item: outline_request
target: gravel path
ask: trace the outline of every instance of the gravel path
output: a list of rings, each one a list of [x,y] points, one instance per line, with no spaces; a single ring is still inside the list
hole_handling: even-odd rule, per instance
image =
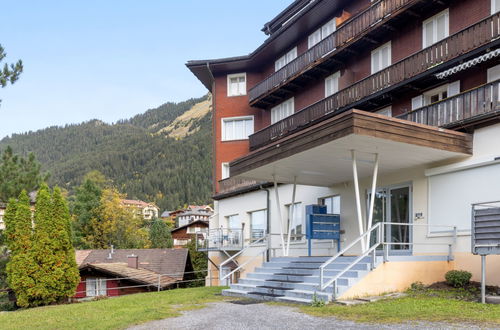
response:
[[[150,322],[145,324],[129,328],[135,330],[168,329],[201,329],[205,330],[214,329],[220,330],[249,329],[255,330],[259,329],[443,329],[476,328],[470,325],[462,326],[423,322],[399,325],[385,325],[381,324],[371,325],[330,318],[315,317],[298,312],[294,307],[269,305],[262,303],[255,303],[243,304],[239,301],[210,303],[206,308],[185,312],[179,317]]]

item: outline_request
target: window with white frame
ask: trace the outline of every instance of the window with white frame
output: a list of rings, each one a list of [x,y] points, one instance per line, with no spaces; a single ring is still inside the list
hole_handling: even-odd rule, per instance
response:
[[[277,60],[275,62],[275,71],[278,71],[296,58],[297,58],[297,47],[294,47],[294,48],[281,57]]]
[[[288,216],[290,220],[291,231],[291,235],[301,235],[305,234],[304,214],[303,210],[302,203],[299,202],[292,205],[291,204],[287,206],[288,212]],[[294,237],[292,236],[290,240],[293,241],[298,241],[302,240],[302,237]]]
[[[451,97],[460,93],[460,81],[456,81],[451,83],[442,85],[438,87],[431,90],[427,91],[420,95],[412,99],[412,110],[414,110],[433,103],[438,102],[449,97]]]
[[[226,179],[230,177],[230,170],[229,163],[222,163],[222,180]]]
[[[231,74],[227,76],[228,89],[227,94],[229,96],[237,96],[246,95],[246,73],[239,73],[237,74]]]
[[[449,36],[449,10],[447,9],[422,22],[423,24],[423,48],[428,47],[435,43],[436,43]]]
[[[371,73],[373,74],[384,69],[392,64],[391,42],[389,42],[372,51],[371,56]]]
[[[335,18],[329,21],[320,28],[312,33],[308,38],[308,48],[311,48],[330,35],[334,32],[336,31],[336,22]]]
[[[276,106],[271,109],[271,123],[273,124],[293,114],[294,112],[294,98],[292,97],[286,101]]]
[[[392,117],[392,106],[388,106],[388,107],[383,108],[375,112],[378,114],[384,115],[390,117]]]
[[[105,278],[86,278],[85,282],[86,284],[86,296],[88,297],[107,296],[106,280]]]
[[[332,95],[338,92],[339,88],[339,85],[340,71],[337,72],[329,76],[325,79],[325,97],[331,96]]]
[[[491,15],[492,15],[500,11],[500,0],[491,0]]]
[[[227,217],[228,228],[231,229],[240,229],[242,228],[242,224],[240,216],[237,214],[235,215],[231,215]]]
[[[249,135],[253,134],[254,130],[254,120],[252,115],[247,117],[240,117],[226,118],[222,119],[222,141],[241,140],[248,139]]]
[[[258,211],[250,212],[250,222],[251,240],[253,241],[257,240],[261,238],[266,234],[267,224],[267,210],[260,210]]]
[[[340,208],[340,203],[341,199],[339,195],[334,196],[322,198],[321,197],[320,202],[321,204],[326,206],[327,208],[327,213],[330,214],[340,214],[341,209]]]

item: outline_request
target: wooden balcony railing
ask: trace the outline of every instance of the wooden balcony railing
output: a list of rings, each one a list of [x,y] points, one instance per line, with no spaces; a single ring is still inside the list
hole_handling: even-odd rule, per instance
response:
[[[423,124],[442,127],[450,127],[460,125],[465,125],[469,122],[498,113],[500,110],[500,102],[499,98],[500,80],[478,87],[443,100],[398,116],[398,118],[407,120]]]
[[[375,3],[364,11],[352,18],[341,26],[332,34],[304,53],[278,71],[274,73],[263,81],[249,90],[249,98],[250,104],[264,94],[281,85],[291,78],[302,72],[310,67],[315,65],[317,60],[321,59],[338,48],[346,45],[352,42],[369,30],[373,28],[375,24],[382,22],[383,18],[388,18],[395,12],[407,6],[410,6],[422,0],[382,0]]]
[[[219,183],[219,189],[218,194],[223,194],[231,192],[245,188],[250,186],[254,186],[259,184],[263,184],[265,182],[254,181],[256,180],[251,180],[236,178],[227,178],[229,179],[220,180]]]
[[[253,134],[249,139],[251,151],[265,145],[296,130],[320,119],[326,115],[333,115],[338,109],[346,109],[351,104],[366,98],[373,94],[403,82],[441,64],[459,57],[473,50],[487,45],[500,36],[500,13],[497,13],[445,39],[410,56],[342,90],[335,94],[299,111],[288,117]]]

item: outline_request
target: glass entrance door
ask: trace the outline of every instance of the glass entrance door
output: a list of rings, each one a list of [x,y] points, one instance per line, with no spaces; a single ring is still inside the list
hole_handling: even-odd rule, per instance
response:
[[[380,222],[398,223],[397,224],[385,225],[385,241],[391,244],[388,251],[392,254],[411,254],[411,245],[405,244],[394,244],[397,243],[411,243],[412,233],[410,224],[411,220],[410,214],[411,200],[411,188],[409,184],[402,186],[397,186],[381,188],[376,191],[373,218],[373,224]],[[375,237],[371,237],[371,244],[375,243]],[[369,204],[370,196],[369,194],[367,206]]]

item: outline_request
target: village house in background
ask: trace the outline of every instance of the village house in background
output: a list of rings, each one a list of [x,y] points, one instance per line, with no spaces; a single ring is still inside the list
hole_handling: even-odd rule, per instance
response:
[[[145,220],[151,220],[155,218],[158,218],[159,214],[159,208],[153,203],[149,203],[139,200],[130,200],[124,199],[120,202],[126,207],[134,210],[136,215],[143,218]]]
[[[221,285],[240,273],[241,279],[222,294],[294,302],[310,303],[314,297],[326,301],[404,290],[417,281],[427,284],[443,280],[446,271],[459,268],[472,272],[475,282],[481,279],[481,258],[470,251],[473,241],[485,248],[499,248],[500,203],[488,203],[500,199],[500,0],[338,0],[296,0],[261,29],[269,37],[250,55],[219,59],[188,61],[187,67],[213,95],[213,178],[215,215],[211,217],[208,244],[201,249],[209,252],[209,266],[214,273],[220,269]],[[488,256],[487,284],[500,285],[500,277],[494,272],[500,268],[500,256]],[[485,225],[477,231],[471,229],[471,215]],[[233,271],[228,265],[238,264]]]
[[[165,212],[161,213],[160,218],[162,220],[168,225],[172,228],[175,227],[175,219],[170,213],[170,211],[163,211]]]
[[[186,225],[194,221],[202,220],[207,222],[213,214],[213,210],[210,206],[206,205],[196,206],[198,205],[189,205],[187,208],[178,210],[171,213],[175,216],[177,227],[181,227]]]
[[[0,230],[4,230],[5,229],[5,225],[4,218],[5,212],[8,204],[0,201]],[[31,207],[32,211],[34,211],[34,207],[35,205],[37,192],[35,191],[28,193],[30,199]]]
[[[161,290],[186,286],[182,281],[193,280],[193,269],[189,254],[187,249],[123,249],[112,250],[82,250],[76,251],[76,259],[80,271],[81,281],[77,288],[77,292],[74,298],[79,299],[101,296],[106,296],[110,297],[150,291],[157,291],[159,285]]]
[[[174,247],[175,248],[183,247],[190,243],[192,239],[197,239],[199,245],[203,245],[208,233],[209,222],[204,220],[195,220],[183,226],[176,228],[171,231]]]

